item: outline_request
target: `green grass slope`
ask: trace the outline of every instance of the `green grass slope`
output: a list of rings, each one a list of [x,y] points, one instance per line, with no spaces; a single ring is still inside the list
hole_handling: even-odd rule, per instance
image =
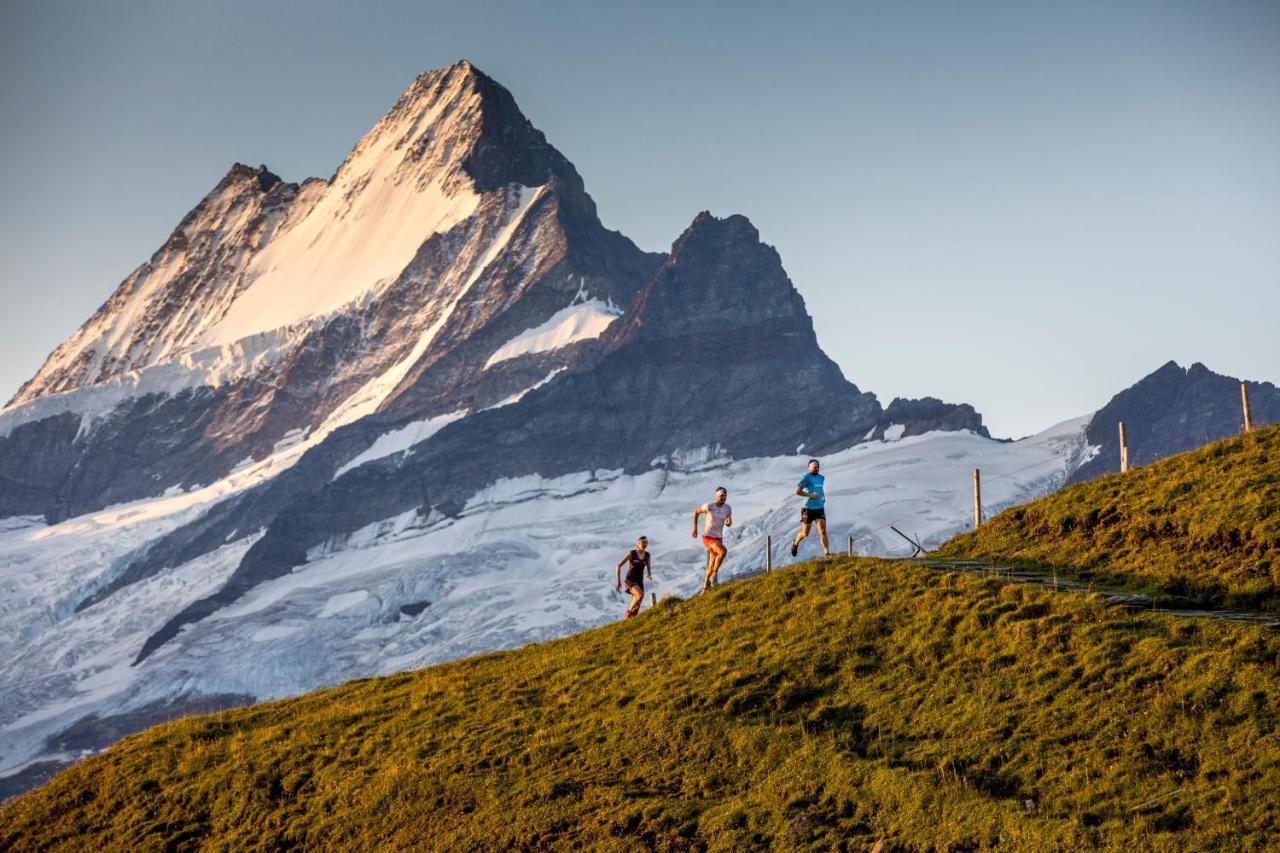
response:
[[[1004,512],[979,527],[944,544],[931,556],[996,560],[1069,570],[1104,583],[1138,586],[1211,605],[1280,610],[1280,426],[1272,426],[1127,472],[1068,487],[1045,498]]]
[[[45,786],[0,808],[1,849],[524,849],[866,849],[883,838],[887,849],[1262,849],[1280,836],[1280,635],[1258,627],[1119,610],[1096,599],[966,575],[942,575],[910,564],[842,559],[796,566],[570,638],[152,728],[70,768]]]

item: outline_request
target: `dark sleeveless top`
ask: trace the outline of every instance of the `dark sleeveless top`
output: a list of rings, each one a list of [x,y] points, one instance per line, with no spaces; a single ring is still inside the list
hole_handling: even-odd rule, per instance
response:
[[[627,584],[643,585],[644,571],[650,560],[650,554],[646,551],[642,556],[636,549],[632,549],[627,555],[628,565],[625,580]]]

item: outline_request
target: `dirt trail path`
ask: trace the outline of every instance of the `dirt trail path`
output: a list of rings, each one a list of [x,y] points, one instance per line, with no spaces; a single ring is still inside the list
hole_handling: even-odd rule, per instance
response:
[[[956,560],[939,560],[926,558],[911,561],[936,571],[962,572],[1000,578],[1014,582],[1031,584],[1059,591],[1097,593],[1111,603],[1131,608],[1189,618],[1206,618],[1260,625],[1271,628],[1280,628],[1280,615],[1255,611],[1219,610],[1161,605],[1159,597],[1087,583],[1058,576],[1051,571],[1026,569],[978,561]]]
[[[1272,613],[1232,610],[1220,610],[1162,605],[1159,598],[1148,595],[1057,576],[1051,571],[1027,569],[971,560],[943,560],[924,558],[882,558],[921,566],[937,572],[959,572],[1037,586],[1063,592],[1091,593],[1099,595],[1111,603],[1133,609],[1166,614],[1187,618],[1213,619],[1261,626],[1280,630],[1280,615]],[[725,582],[733,582],[765,574],[761,568],[740,572]],[[785,570],[784,566],[774,570]]]

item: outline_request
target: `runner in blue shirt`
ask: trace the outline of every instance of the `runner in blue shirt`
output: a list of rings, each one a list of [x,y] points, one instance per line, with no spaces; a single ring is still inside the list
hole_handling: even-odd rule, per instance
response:
[[[825,490],[824,477],[819,473],[820,465],[818,459],[809,459],[808,471],[800,480],[795,490],[795,494],[807,499],[801,511],[801,528],[791,545],[790,552],[793,557],[797,555],[799,544],[810,534],[811,524],[816,523],[825,557],[830,555],[825,516]]]

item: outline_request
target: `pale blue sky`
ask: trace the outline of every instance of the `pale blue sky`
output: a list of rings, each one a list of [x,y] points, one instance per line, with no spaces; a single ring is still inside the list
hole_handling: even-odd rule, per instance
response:
[[[1099,407],[1115,392],[1171,358],[1257,379],[1280,379],[1280,3],[888,3],[884,4],[538,3],[4,2],[0,11],[0,396],[5,398],[152,252],[234,161],[266,164],[287,180],[328,175],[417,73],[465,57],[512,90],[525,113],[580,170],[605,222],[649,249],[666,249],[700,209],[748,215],[778,252],[815,318],[820,341],[852,381],[882,397],[932,395],[976,405],[996,435],[1021,435]]]

